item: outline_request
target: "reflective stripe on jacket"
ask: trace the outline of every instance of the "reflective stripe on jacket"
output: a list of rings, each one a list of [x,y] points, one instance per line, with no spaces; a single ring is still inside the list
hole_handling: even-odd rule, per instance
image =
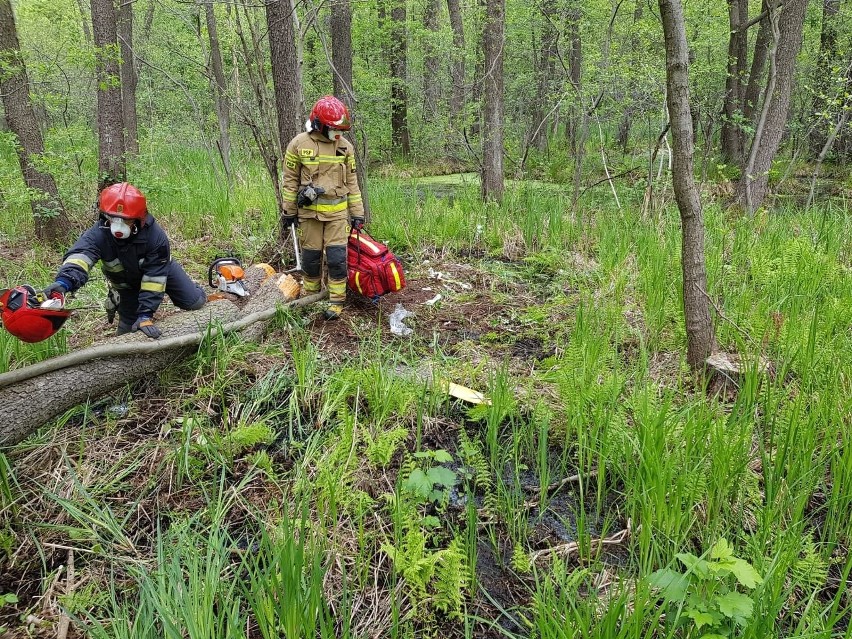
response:
[[[298,134],[288,145],[284,159],[282,195],[285,213],[307,219],[315,218],[321,221],[328,221],[353,217],[365,217],[357,179],[354,146],[344,138],[334,143],[318,132]],[[296,203],[299,190],[308,184],[325,189],[324,193],[311,205],[299,209]]]
[[[66,253],[61,267],[56,276],[72,283],[71,291],[75,291],[88,281],[91,268],[100,260],[103,273],[117,291],[128,290],[138,291],[138,315],[153,315],[162,302],[166,287],[169,265],[171,261],[169,240],[164,231],[149,213],[144,224],[135,235],[126,240],[118,240],[113,237],[108,227],[104,227],[100,221],[88,229]]]

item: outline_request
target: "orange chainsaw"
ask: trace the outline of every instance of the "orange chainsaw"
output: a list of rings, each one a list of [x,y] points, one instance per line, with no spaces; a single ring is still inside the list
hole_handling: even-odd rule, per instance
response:
[[[234,294],[240,297],[248,297],[250,293],[246,290],[243,280],[245,272],[239,260],[231,257],[223,257],[213,261],[208,270],[208,282],[211,287],[222,292]]]

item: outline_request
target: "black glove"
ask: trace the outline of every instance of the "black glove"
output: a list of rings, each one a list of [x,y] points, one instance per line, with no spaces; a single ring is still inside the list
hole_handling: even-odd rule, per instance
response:
[[[351,221],[351,227],[357,231],[363,230],[365,222],[364,218],[360,217],[353,217]]]
[[[306,185],[300,189],[297,195],[297,206],[303,208],[315,202],[318,196],[325,193],[325,189],[322,187],[316,187],[312,185]]]
[[[280,219],[282,229],[287,229],[292,226],[298,227],[299,223],[298,221],[298,217],[294,215],[283,215]]]
[[[137,318],[131,328],[131,332],[140,331],[148,337],[154,339],[159,338],[163,333],[155,326],[151,316],[142,315]]]
[[[107,298],[104,303],[104,307],[107,315],[107,319],[109,324],[113,323],[120,300],[120,294],[116,290],[109,286]]]
[[[45,299],[50,299],[57,295],[63,299],[68,290],[67,286],[63,283],[58,281],[55,281],[43,290],[43,294]]]

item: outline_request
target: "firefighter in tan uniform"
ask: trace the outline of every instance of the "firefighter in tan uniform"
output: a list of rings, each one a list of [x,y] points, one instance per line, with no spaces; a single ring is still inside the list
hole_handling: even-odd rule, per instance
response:
[[[325,255],[328,274],[329,307],[325,312],[325,319],[337,319],[342,312],[346,294],[347,272],[347,243],[350,226],[360,229],[364,223],[364,210],[356,175],[355,152],[353,145],[343,137],[343,133],[351,128],[348,108],[334,96],[326,96],[316,101],[306,125],[307,132],[297,135],[287,146],[284,161],[284,176],[282,192],[284,211],[282,222],[286,227],[295,224],[301,227],[304,288],[306,293],[319,292],[321,285],[323,250]]]

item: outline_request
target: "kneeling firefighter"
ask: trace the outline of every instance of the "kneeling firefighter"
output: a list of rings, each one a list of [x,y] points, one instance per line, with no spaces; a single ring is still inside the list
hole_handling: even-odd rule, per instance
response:
[[[110,324],[117,312],[119,319],[116,335],[138,330],[150,338],[159,338],[162,332],[154,325],[153,318],[166,293],[178,308],[186,310],[197,310],[205,304],[207,298],[202,288],[193,282],[179,264],[171,260],[169,238],[148,211],[145,197],[136,187],[126,182],[109,186],[100,193],[98,203],[99,218],[95,225],[87,229],[67,253],[54,281],[43,293],[46,298],[75,291],[88,282],[91,268],[99,261],[110,288],[105,306]]]
[[[364,223],[364,212],[361,193],[357,182],[355,148],[342,135],[350,129],[350,116],[347,108],[338,98],[326,96],[319,99],[313,107],[306,125],[306,131],[293,138],[287,146],[284,162],[282,197],[284,210],[282,222],[283,226],[301,225],[304,287],[306,293],[319,292],[321,285],[323,251],[328,272],[329,305],[324,318],[331,320],[340,317],[346,296],[347,268],[347,243],[350,226],[361,228]]]

